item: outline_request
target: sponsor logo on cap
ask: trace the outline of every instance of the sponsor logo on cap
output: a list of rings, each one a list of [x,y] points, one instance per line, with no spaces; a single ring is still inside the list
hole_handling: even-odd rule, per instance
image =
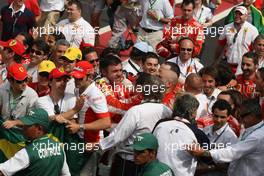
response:
[[[9,46],[13,46],[17,44],[17,41],[16,40],[12,40],[9,44]]]

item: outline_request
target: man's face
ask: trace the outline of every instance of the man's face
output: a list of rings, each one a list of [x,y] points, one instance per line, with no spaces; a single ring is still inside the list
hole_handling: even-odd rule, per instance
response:
[[[216,82],[215,80],[212,76],[205,74],[202,75],[203,85],[203,92],[208,96],[212,95],[213,92],[216,87]]]
[[[83,77],[85,78],[74,78],[75,82],[75,87],[81,89],[79,88],[85,87],[85,86],[87,82],[87,77]]]
[[[2,59],[5,64],[9,65],[15,60],[13,59],[15,52],[14,54],[14,50],[13,52],[12,49],[5,47],[3,50],[2,55]]]
[[[257,67],[254,63],[252,58],[243,57],[242,59],[241,68],[243,72],[243,75],[248,77],[249,76],[255,73],[257,68]]]
[[[182,17],[186,20],[188,20],[192,18],[193,16],[193,6],[191,3],[187,5],[183,5],[182,10]]]
[[[10,81],[10,84],[13,89],[18,92],[23,92],[26,88],[28,80],[28,78],[26,78],[23,80],[22,81],[16,80],[12,78]]]
[[[44,86],[47,87],[49,83],[49,73],[47,72],[40,72],[38,75],[38,83],[40,86]]]
[[[236,24],[241,24],[245,22],[248,16],[246,15],[248,14],[243,15],[240,11],[235,11],[234,22]]]
[[[143,68],[143,72],[148,73],[152,75],[157,75],[158,71],[158,68],[159,64],[157,59],[155,58],[148,58],[143,65],[142,70]]]
[[[46,58],[46,54],[45,56],[44,51],[40,50],[35,46],[37,45],[33,45],[30,51],[30,56],[31,60],[30,64],[35,66],[37,65]]]
[[[136,165],[143,165],[150,161],[150,155],[151,155],[149,151],[147,150],[143,150],[145,151],[134,151],[134,161]]]
[[[254,44],[254,49],[256,53],[257,54],[261,56],[264,56],[264,39],[259,39],[261,40],[257,40]]]
[[[55,46],[56,40],[54,36],[52,35],[47,35],[49,36],[45,37],[45,42],[50,46],[48,47],[53,48]]]
[[[23,127],[23,135],[29,140],[31,140],[36,139],[38,130],[38,127],[36,125],[32,125],[28,126],[26,125],[24,126]]]
[[[25,0],[14,0],[13,2],[19,6],[22,6],[23,5]]]
[[[180,47],[180,52],[179,56],[181,59],[181,60],[186,62],[187,61],[192,57],[193,47],[194,47],[192,42],[189,40],[182,40],[179,47]]]
[[[62,57],[68,48],[67,46],[63,45],[58,45],[54,51],[53,54],[53,58],[55,63],[57,67],[61,67],[62,66],[64,62],[62,58],[61,59],[61,55]]]
[[[66,58],[67,57],[62,57],[63,59],[63,66],[64,70],[68,73],[71,73],[73,70],[75,66],[76,62],[76,60],[73,61]]]
[[[54,89],[62,93],[64,93],[67,83],[69,78],[65,76],[62,77],[54,79],[52,79],[51,85],[51,89]]]
[[[104,75],[110,82],[110,84],[119,84],[123,81],[124,77],[123,76],[123,72],[122,65],[120,64],[116,65],[110,65],[103,71]]]
[[[92,64],[96,72],[99,72],[99,60],[98,56],[96,52],[92,52],[88,54],[87,54],[85,58],[86,60]]]
[[[262,92],[264,87],[264,82],[260,75],[260,73],[261,72],[257,71],[255,77],[254,83],[256,84],[256,91],[258,92]]]
[[[70,21],[75,21],[81,17],[81,11],[78,9],[76,4],[71,4],[73,5],[69,5],[67,8],[68,18]]]
[[[213,115],[214,129],[217,130],[224,126],[226,124],[228,116],[227,114],[228,114],[227,110],[220,110],[217,108],[215,109],[214,110]]]
[[[178,77],[176,73],[170,70],[171,65],[170,67],[170,65],[163,64],[160,66],[159,73],[159,77],[160,77],[162,82],[164,83],[167,88],[169,88],[173,85],[176,84],[175,79],[173,79],[173,77],[176,78]]]

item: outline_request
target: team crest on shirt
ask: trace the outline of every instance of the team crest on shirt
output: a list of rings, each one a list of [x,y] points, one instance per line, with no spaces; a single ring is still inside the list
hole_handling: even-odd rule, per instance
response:
[[[16,40],[12,40],[9,44],[9,46],[13,46],[17,44],[17,41]]]
[[[137,141],[141,141],[145,138],[141,136],[137,136],[136,139]]]
[[[29,111],[28,115],[31,116],[32,116],[36,113],[33,111]]]

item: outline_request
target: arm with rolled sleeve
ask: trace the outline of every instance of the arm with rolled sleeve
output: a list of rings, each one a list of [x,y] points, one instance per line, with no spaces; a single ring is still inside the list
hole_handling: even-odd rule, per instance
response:
[[[106,150],[111,148],[126,140],[126,139],[132,135],[136,128],[139,120],[138,117],[140,117],[140,116],[133,108],[128,111],[127,112],[122,119],[118,124],[115,129],[111,132],[109,136],[105,138],[100,141],[100,146],[102,150]]]
[[[211,156],[215,162],[230,162],[238,159],[256,150],[256,149],[260,144],[260,140],[256,138],[252,137],[249,137],[249,138],[243,141],[239,141],[239,142],[235,144],[222,149],[211,150],[209,151]]]
[[[15,173],[28,167],[30,163],[29,161],[29,157],[27,153],[25,148],[19,151],[11,158],[7,161],[3,163],[0,164],[0,171],[1,171],[3,175],[8,176],[14,175]]]

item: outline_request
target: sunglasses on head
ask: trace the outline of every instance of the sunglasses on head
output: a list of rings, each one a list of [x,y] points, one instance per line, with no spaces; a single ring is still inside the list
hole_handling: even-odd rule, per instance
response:
[[[30,52],[31,53],[33,54],[34,53],[37,55],[43,55],[42,51],[37,50],[33,49],[31,49]]]
[[[99,58],[94,59],[89,61],[92,65],[94,62],[99,62]]]
[[[28,82],[28,78],[23,79],[25,80],[17,80],[13,79],[17,84],[21,84],[25,82]]]
[[[190,52],[194,49],[190,48],[180,48],[181,51],[186,51]]]

